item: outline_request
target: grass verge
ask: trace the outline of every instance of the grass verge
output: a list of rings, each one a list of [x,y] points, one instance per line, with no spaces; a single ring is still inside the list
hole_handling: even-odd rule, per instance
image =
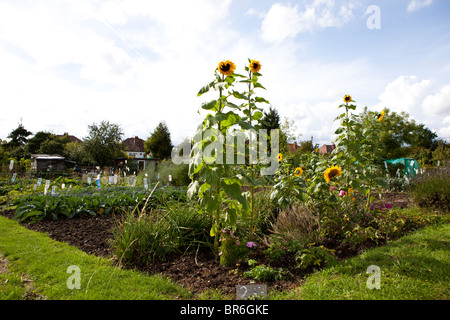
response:
[[[53,300],[108,300],[112,299],[123,300],[147,300],[184,299],[192,297],[189,292],[162,276],[149,276],[139,272],[128,270],[124,270],[111,266],[110,261],[87,254],[67,244],[52,240],[46,234],[34,232],[22,227],[16,222],[0,216],[0,251],[7,260],[6,271],[0,275],[0,299],[26,299],[27,295],[23,283],[25,278],[32,283],[33,296],[38,296],[44,299]],[[79,269],[80,289],[69,289],[70,286],[77,283],[75,278],[76,272],[67,272],[69,266],[77,266]]]
[[[405,236],[384,246],[368,250],[362,254],[315,273],[307,278],[302,286],[291,292],[271,295],[271,299],[337,300],[450,300],[450,223],[429,226]],[[378,266],[380,270],[380,289],[369,289],[367,284],[373,284],[374,273],[367,273],[367,268],[372,265]]]

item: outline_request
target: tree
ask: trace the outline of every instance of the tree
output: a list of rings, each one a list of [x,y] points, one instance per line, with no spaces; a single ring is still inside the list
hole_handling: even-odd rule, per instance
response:
[[[51,138],[42,142],[39,149],[39,153],[44,154],[56,154],[63,155],[65,150],[65,145],[70,142],[70,139],[66,136],[58,137],[52,134]]]
[[[170,158],[173,146],[171,140],[169,129],[164,121],[160,122],[151,135],[145,142],[145,148],[146,152],[151,153],[153,157],[161,159],[161,160]]]
[[[33,137],[28,140],[27,149],[28,153],[33,154],[34,154],[38,153],[40,148],[41,148],[42,143],[53,138],[54,136],[52,133],[43,131],[38,131]]]
[[[113,124],[108,121],[103,121],[99,124],[93,124],[88,126],[89,130],[89,133],[87,137],[83,139],[83,145],[86,152],[93,160],[96,163],[101,167],[106,166],[113,165],[115,157],[116,158],[124,155],[124,149],[121,143],[123,132],[122,128],[118,124]]]
[[[20,123],[18,127],[11,132],[11,133],[6,137],[11,139],[9,142],[4,145],[7,149],[11,150],[15,148],[24,146],[26,145],[28,141],[27,137],[33,134],[29,131],[25,129],[23,125]]]
[[[82,144],[77,141],[73,142],[70,142],[64,145],[64,156],[68,159],[72,161],[74,161],[78,164],[82,164],[87,163],[90,161],[89,157],[84,148]]]
[[[269,107],[269,111],[268,112],[264,112],[264,116],[261,121],[262,125],[261,124],[262,129],[265,129],[269,131],[272,129],[280,129],[280,117],[278,112],[275,108]]]
[[[379,140],[381,152],[381,156],[385,159],[392,159],[408,157],[418,158],[425,163],[431,161],[431,153],[438,147],[437,135],[422,124],[417,124],[414,120],[409,118],[409,115],[405,112],[398,113],[392,112],[388,109],[384,109],[385,115],[379,123],[381,129]],[[360,116],[365,117],[376,117],[379,115],[375,112],[369,111],[366,107]]]

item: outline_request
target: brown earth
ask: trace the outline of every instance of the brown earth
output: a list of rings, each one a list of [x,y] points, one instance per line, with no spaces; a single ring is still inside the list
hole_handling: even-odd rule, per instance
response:
[[[137,269],[152,274],[160,273],[171,278],[182,285],[197,293],[210,289],[220,289],[221,292],[233,295],[236,290],[236,285],[251,283],[251,280],[242,276],[243,272],[248,268],[245,264],[235,268],[220,265],[218,260],[210,251],[204,252],[176,255],[168,258],[164,261],[159,261],[143,266],[133,266]],[[54,240],[68,243],[87,253],[103,257],[114,258],[110,244],[112,237],[112,231],[118,218],[112,215],[91,217],[81,217],[65,220],[46,220],[34,224],[22,223],[22,226],[34,231],[46,233]],[[305,276],[313,270],[301,270],[293,268],[292,260],[286,259],[270,265],[289,271],[285,280],[266,283],[269,290],[287,290],[300,285]],[[367,244],[357,249],[348,247],[336,242],[330,241],[325,245],[334,250],[338,259],[344,259],[356,255],[374,244]],[[395,207],[406,207],[410,204],[405,194],[400,193],[385,195],[385,201]],[[266,262],[261,248],[253,253],[250,257],[256,260],[260,264]],[[14,214],[13,210],[0,212],[0,214],[12,219]]]

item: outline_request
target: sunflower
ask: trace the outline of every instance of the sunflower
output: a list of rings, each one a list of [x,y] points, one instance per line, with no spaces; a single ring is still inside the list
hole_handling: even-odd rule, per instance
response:
[[[338,166],[333,166],[331,167],[326,169],[324,176],[325,180],[329,183],[331,179],[332,179],[342,174],[342,169]]]
[[[259,61],[255,60],[251,60],[249,65],[249,69],[254,73],[258,73],[261,68],[261,65]]]
[[[383,120],[385,113],[385,111],[381,111],[381,112],[378,116],[378,122],[381,122]]]
[[[343,99],[345,103],[351,102],[352,98],[350,95],[345,95],[344,99]]]
[[[297,177],[299,177],[303,174],[304,170],[302,167],[297,167],[294,171],[294,175]]]
[[[283,158],[282,154],[280,152],[278,155],[278,161],[281,162]]]
[[[236,69],[236,68],[235,64],[232,61],[228,60],[224,60],[226,61],[222,61],[218,64],[218,68],[221,74],[228,76],[232,75]]]

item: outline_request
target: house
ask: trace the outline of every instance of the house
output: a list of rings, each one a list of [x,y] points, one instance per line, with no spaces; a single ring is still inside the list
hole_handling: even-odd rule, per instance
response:
[[[139,138],[140,137],[136,136],[132,138],[128,138],[123,141],[122,144],[125,145],[125,150],[129,157],[138,158],[144,158],[146,157],[144,144],[144,140]]]
[[[296,141],[293,143],[288,143],[288,147],[290,151],[294,153],[298,150],[300,146],[298,145]]]
[[[334,143],[330,145],[328,145],[324,144],[323,146],[318,148],[318,153],[321,154],[331,154],[334,149],[336,148]]]
[[[158,159],[152,158],[145,152],[144,141],[137,136],[125,139],[122,143],[125,147],[125,152],[127,153],[127,157],[121,157],[115,159],[115,166],[119,168],[124,168],[126,164],[131,164],[136,166],[137,171],[144,170],[147,168],[150,163],[156,163]]]
[[[36,172],[45,171],[65,171],[67,167],[66,161],[64,157],[58,154],[31,154],[31,170]]]
[[[62,135],[57,135],[58,138],[61,138],[67,136],[69,138],[70,142],[78,142],[80,145],[82,142],[83,141],[78,138],[72,135],[70,135],[66,132]]]

